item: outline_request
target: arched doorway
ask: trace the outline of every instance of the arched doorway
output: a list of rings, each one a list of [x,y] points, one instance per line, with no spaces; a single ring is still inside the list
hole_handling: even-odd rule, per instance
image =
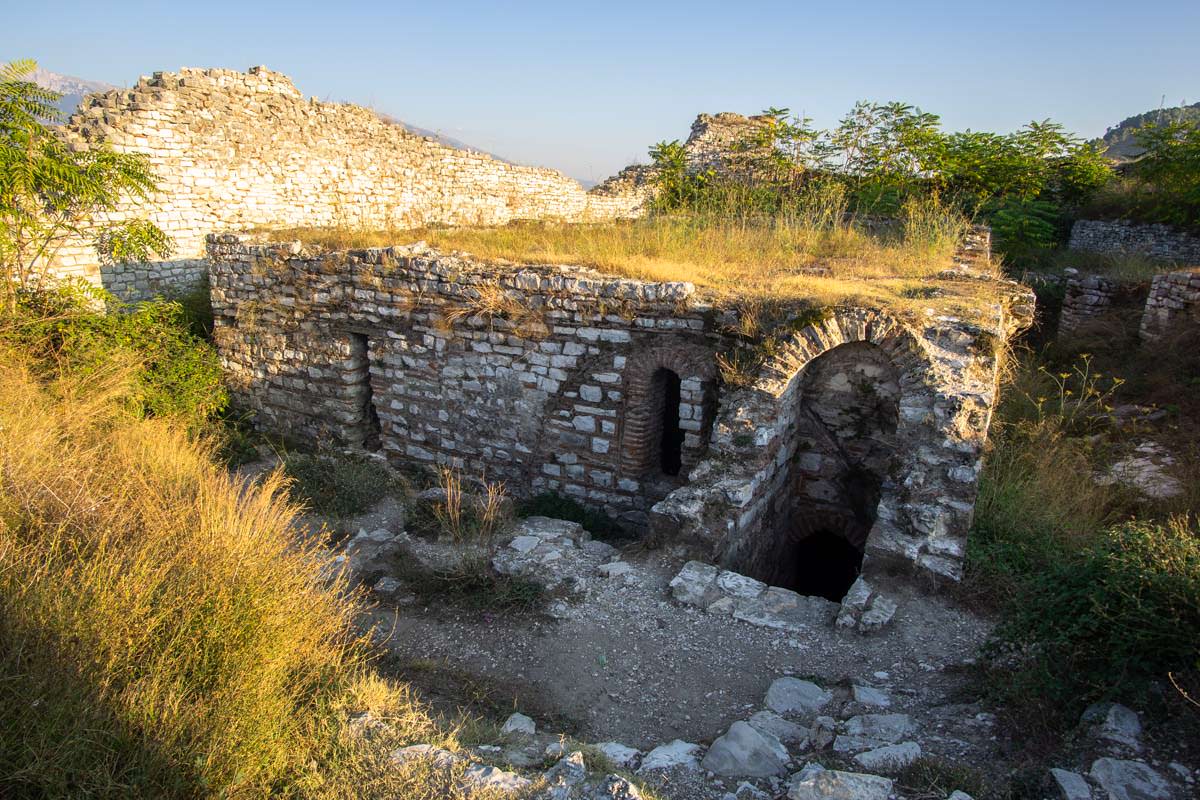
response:
[[[863,341],[837,346],[810,362],[801,375],[798,395],[792,409],[790,453],[786,474],[772,505],[773,518],[767,530],[774,539],[754,576],[776,586],[840,601],[859,574],[868,535],[872,527],[894,452],[899,413],[900,383],[896,368],[881,348]]]

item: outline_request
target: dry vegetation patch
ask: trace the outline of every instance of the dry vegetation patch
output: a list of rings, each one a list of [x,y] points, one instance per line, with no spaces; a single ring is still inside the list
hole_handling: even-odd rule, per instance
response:
[[[480,259],[536,264],[571,264],[637,280],[690,282],[720,302],[802,301],[821,306],[853,304],[916,312],[935,306],[939,311],[972,315],[998,301],[998,289],[992,281],[954,279],[946,274],[968,230],[966,222],[944,208],[935,206],[910,212],[894,223],[869,225],[852,222],[817,224],[785,216],[732,219],[680,214],[658,215],[638,220],[590,225],[521,221],[507,226],[370,230],[347,228],[294,228],[269,232],[272,239],[340,250],[410,244],[421,240],[438,249],[464,251]],[[972,266],[995,276],[995,266],[983,261]]]

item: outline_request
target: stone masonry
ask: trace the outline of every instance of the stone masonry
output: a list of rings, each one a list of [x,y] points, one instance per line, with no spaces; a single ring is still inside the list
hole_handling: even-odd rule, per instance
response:
[[[1200,237],[1163,224],[1140,224],[1119,220],[1078,220],[1073,225],[1069,242],[1069,249],[1107,254],[1135,253],[1158,259],[1183,265],[1200,265]]]
[[[982,323],[933,314],[919,325],[871,308],[839,308],[818,321],[801,317],[787,343],[764,365],[752,387],[722,385],[715,356],[735,347],[736,311],[716,307],[689,284],[646,282],[608,277],[583,268],[481,262],[416,246],[311,254],[296,244],[259,245],[229,234],[208,238],[216,338],[236,399],[254,411],[259,426],[288,436],[381,450],[392,461],[456,466],[467,476],[502,481],[517,496],[552,490],[604,511],[634,531],[653,530],[710,561],[761,576],[785,542],[807,534],[796,518],[816,515],[877,565],[898,564],[958,578],[996,381],[996,344],[1029,319],[1030,297],[1016,286]],[[963,280],[982,279],[960,264]]]
[[[639,185],[586,191],[575,181],[554,170],[514,165],[477,152],[455,149],[387,123],[370,109],[306,99],[287,77],[258,66],[245,72],[216,69],[189,69],[142,78],[135,87],[89,96],[62,130],[76,148],[104,141],[119,151],[146,154],[160,181],[160,190],[145,203],[125,202],[108,220],[145,216],[172,236],[177,249],[171,262],[101,268],[93,248],[83,240],[63,247],[51,267],[58,275],[84,277],[126,297],[143,297],[197,281],[204,276],[205,235],[212,231],[274,226],[352,226],[378,229],[432,224],[503,224],[516,219],[606,220],[638,214],[647,193]]]
[[[1141,321],[1140,332],[1143,341],[1154,341],[1184,326],[1200,330],[1200,269],[1190,270],[1160,274],[1154,277]]]

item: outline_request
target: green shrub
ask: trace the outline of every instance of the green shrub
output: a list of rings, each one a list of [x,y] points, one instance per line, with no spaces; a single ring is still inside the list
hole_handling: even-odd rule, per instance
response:
[[[23,352],[43,371],[86,377],[129,366],[133,367],[133,390],[124,398],[130,410],[140,416],[170,416],[184,421],[191,430],[198,430],[226,407],[229,398],[221,382],[220,363],[214,348],[189,332],[184,310],[178,303],[160,300],[123,305],[107,293],[84,284],[69,284],[15,293],[15,305],[0,312],[0,339]]]
[[[498,574],[483,557],[465,559],[455,567],[434,569],[424,567],[414,558],[406,558],[397,566],[397,575],[423,603],[446,602],[470,608],[526,611],[537,610],[547,599],[545,585],[531,578]]]
[[[1013,602],[987,650],[992,656],[1015,655],[1036,687],[1058,702],[1078,706],[1096,698],[1142,694],[1151,680],[1166,681],[1170,673],[1194,669],[1200,660],[1200,528],[1180,516],[1164,524],[1133,522],[1104,531],[1082,550],[1045,563],[1023,581],[1019,599]]]
[[[542,516],[576,522],[583,526],[595,539],[606,541],[625,539],[632,537],[618,522],[603,512],[585,507],[572,498],[552,492],[544,492],[518,504],[516,511],[518,517]]]
[[[303,503],[316,514],[342,518],[365,512],[398,487],[386,466],[367,456],[322,454],[288,453],[283,458],[284,470],[292,480],[291,493],[294,499]]]

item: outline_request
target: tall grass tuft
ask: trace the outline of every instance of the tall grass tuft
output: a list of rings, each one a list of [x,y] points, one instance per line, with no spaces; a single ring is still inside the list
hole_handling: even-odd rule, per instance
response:
[[[211,445],[194,440],[171,417],[135,418],[124,403],[136,374],[119,369],[51,380],[33,378],[17,353],[5,351],[0,358],[0,596],[0,793],[4,797],[262,797],[455,796],[426,772],[385,770],[380,752],[350,734],[349,714],[366,710],[391,723],[392,741],[450,741],[405,691],[374,676],[367,664],[367,644],[353,626],[357,604],[316,543],[293,530],[298,511],[286,498],[285,479],[276,471],[257,485],[244,484],[213,463]]]

